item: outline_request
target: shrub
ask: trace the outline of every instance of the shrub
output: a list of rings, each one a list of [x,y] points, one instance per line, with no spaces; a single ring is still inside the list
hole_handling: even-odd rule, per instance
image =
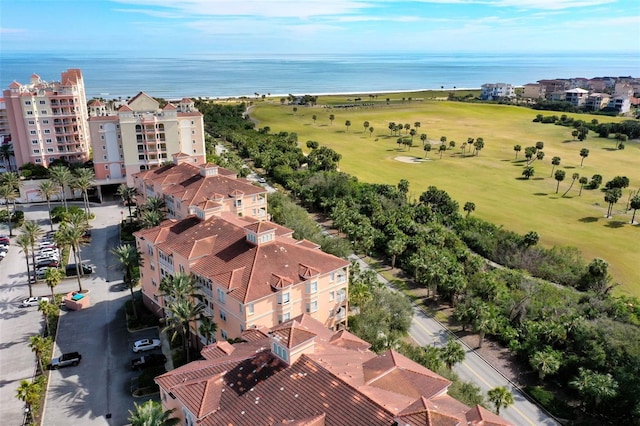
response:
[[[51,211],[51,215],[53,223],[58,223],[66,220],[69,215],[81,214],[84,212],[83,209],[77,206],[69,206],[65,210],[64,206],[55,206]]]
[[[570,406],[563,400],[559,398],[551,392],[539,386],[533,386],[531,387],[527,387],[525,390],[529,395],[551,413],[556,416],[566,419],[571,419],[575,417]]]

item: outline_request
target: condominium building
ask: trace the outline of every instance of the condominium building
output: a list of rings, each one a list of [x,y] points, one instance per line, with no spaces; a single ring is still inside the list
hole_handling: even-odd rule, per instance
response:
[[[274,223],[228,213],[207,216],[205,203],[194,208],[196,214],[179,221],[167,220],[156,227],[135,232],[137,248],[142,255],[141,278],[143,301],[148,308],[159,316],[165,316],[165,300],[158,287],[164,277],[179,273],[193,275],[206,306],[205,314],[218,324],[216,339],[224,340],[239,337],[246,330],[256,327],[272,327],[306,312],[328,328],[338,329],[346,326],[349,262],[321,251],[317,244],[293,238],[293,231]],[[198,335],[198,326],[193,323],[192,335]],[[200,343],[208,343],[205,336],[200,336]]]
[[[481,93],[480,98],[483,100],[496,100],[506,98],[511,98],[515,97],[515,91],[514,87],[510,84],[506,83],[489,83],[481,85]]]
[[[89,107],[92,116],[88,119],[93,145],[94,166],[97,180],[101,184],[126,182],[129,186],[133,185],[132,175],[143,170],[148,170],[159,167],[164,163],[170,161],[172,154],[183,153],[192,157],[195,162],[204,164],[205,154],[203,117],[194,106],[194,101],[188,98],[184,98],[176,104],[167,103],[161,107],[161,103],[142,91],[116,110],[111,112],[101,101],[93,101]]]
[[[56,82],[46,82],[36,74],[32,75],[28,84],[22,84],[14,80],[3,93],[17,168],[28,162],[48,166],[55,158],[73,162],[84,162],[89,160],[90,141],[87,123],[87,109],[83,78],[80,69],[69,69],[61,74],[61,80]]]
[[[510,422],[480,406],[470,407],[448,395],[450,381],[392,350],[377,354],[369,350],[370,344],[345,330],[332,331],[308,315],[304,315],[268,329],[250,329],[241,334],[241,342],[232,345],[224,340],[207,346],[200,352],[204,360],[194,361],[155,378],[160,390],[160,398],[164,410],[173,410],[172,415],[183,425],[254,425],[341,426],[346,425],[391,426],[481,425],[508,426]]]
[[[570,103],[576,107],[581,107],[585,105],[589,95],[589,91],[584,89],[578,88],[567,90],[564,93],[564,100]]]
[[[238,178],[235,172],[225,169],[214,164],[197,164],[197,158],[183,153],[173,155],[173,164],[168,164],[156,169],[136,173],[131,176],[133,182],[132,186],[138,189],[138,204],[142,204],[150,197],[161,198],[165,200],[168,217],[180,220],[190,215],[201,213],[203,218],[224,212],[230,212],[238,216],[247,216],[262,220],[267,219],[267,192],[263,187],[252,184],[247,180]]]

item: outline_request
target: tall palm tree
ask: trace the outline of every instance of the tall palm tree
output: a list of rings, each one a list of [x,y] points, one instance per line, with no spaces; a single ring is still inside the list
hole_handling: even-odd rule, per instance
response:
[[[576,180],[578,180],[580,177],[579,173],[573,173],[572,176],[572,181],[569,187],[562,196],[563,197],[570,191],[572,187]]]
[[[17,245],[21,248],[22,252],[24,253],[27,266],[27,278],[29,290],[29,296],[31,297],[33,296],[31,279],[30,278],[30,268],[29,255],[31,248],[31,243],[28,235],[24,234],[20,234],[16,240]]]
[[[58,315],[59,311],[59,301],[56,300],[54,295],[54,298],[50,302],[48,301],[41,300],[38,305],[38,311],[42,312],[44,318],[45,326],[46,336],[52,336],[51,328],[51,319]]]
[[[7,172],[0,175],[0,184],[5,185],[12,189],[18,193],[16,199],[19,195],[19,190],[22,185],[22,181],[19,174],[15,172]],[[15,209],[15,199],[14,201],[14,211]]]
[[[95,186],[95,175],[93,170],[85,168],[80,168],[75,171],[76,178],[73,181],[73,186],[78,189],[82,192],[85,214],[88,220],[90,213],[90,209],[88,197],[88,190]]]
[[[151,228],[159,225],[165,218],[163,213],[159,211],[155,210],[148,210],[143,212],[140,221],[143,228]]]
[[[9,171],[12,171],[11,159],[14,155],[13,147],[12,145],[7,143],[7,144],[0,145],[0,157],[6,165],[6,169]]]
[[[40,384],[26,380],[22,380],[17,390],[16,397],[20,400],[24,402],[26,406],[27,420],[30,421],[33,419],[32,410],[33,406],[37,405],[40,398]]]
[[[13,235],[13,229],[11,219],[12,221],[12,214],[10,210],[10,202],[14,201],[17,197],[15,191],[7,185],[0,185],[0,198],[5,200],[5,205],[7,213],[7,220],[9,231],[9,236],[12,237]]]
[[[84,234],[86,227],[69,224],[65,223],[58,232],[56,232],[55,238],[59,245],[62,246],[66,245],[71,247],[74,257],[76,267],[77,279],[80,292],[83,292],[81,281],[82,269],[81,267],[82,261],[80,250],[80,246],[84,243]]]
[[[214,342],[214,337],[217,331],[217,324],[209,317],[201,316],[200,321],[200,325],[198,331],[206,340],[207,344]]]
[[[45,281],[51,290],[51,300],[53,301],[55,297],[54,289],[61,281],[63,277],[62,269],[56,268],[48,268],[45,273]]]
[[[130,417],[128,419],[132,426],[174,426],[179,424],[180,420],[176,418],[169,418],[175,409],[164,411],[160,403],[152,400],[149,400],[140,405],[134,402],[135,411],[129,410]]]
[[[123,183],[118,187],[117,194],[123,199],[123,203],[127,205],[129,212],[129,217],[133,216],[132,215],[131,206],[135,200],[138,193],[137,188],[134,187],[132,188]]]
[[[53,231],[53,223],[51,215],[51,198],[57,191],[58,193],[55,183],[50,180],[46,180],[39,183],[38,189],[42,197],[46,199],[50,224],[51,231]]]
[[[36,222],[32,221],[25,221],[22,227],[22,231],[29,243],[31,250],[32,260],[33,276],[34,282],[37,282],[36,268],[35,253],[36,249],[35,248],[36,244],[40,238],[44,235],[44,231]]]
[[[115,255],[120,264],[123,274],[123,284],[130,290],[134,316],[137,319],[137,314],[134,294],[133,289],[137,284],[139,279],[139,267],[142,260],[139,252],[136,247],[128,244],[122,244],[112,249],[111,253]]]
[[[32,351],[35,355],[41,372],[44,372],[43,359],[44,354],[49,344],[49,339],[45,338],[39,334],[30,337],[29,347],[30,347]]]
[[[66,188],[70,187],[71,183],[73,180],[73,176],[70,170],[67,167],[59,165],[61,166],[54,166],[49,169],[50,177],[58,186],[60,188],[61,196],[65,210],[67,209]]]
[[[463,361],[465,357],[465,352],[462,346],[453,338],[449,338],[446,345],[440,349],[440,357],[445,364],[450,371],[455,364]]]
[[[195,281],[192,276],[181,273],[177,273],[177,274],[165,276],[160,282],[159,291],[165,297],[176,300],[179,299],[184,299],[195,296],[197,293],[198,288]]]
[[[545,350],[536,352],[531,356],[530,363],[533,368],[538,371],[540,381],[544,380],[544,377],[550,374],[555,374],[559,369],[562,363],[562,353],[547,347]]]
[[[198,302],[192,298],[188,299],[174,299],[168,306],[168,316],[166,322],[167,324],[163,330],[165,332],[172,333],[171,339],[174,340],[177,334],[181,336],[186,357],[186,362],[190,363],[190,323],[201,316],[205,306],[202,302]]]
[[[556,192],[557,194],[559,190],[559,186],[560,182],[564,180],[566,174],[564,170],[556,170],[555,173],[554,178],[557,182]]]
[[[633,213],[630,224],[634,224],[636,212],[640,207],[640,195],[637,194],[630,199],[630,208],[633,209]]]
[[[488,391],[487,395],[490,402],[495,406],[496,410],[496,414],[500,415],[499,414],[501,408],[506,408],[514,403],[514,399],[512,393],[505,387],[501,386],[492,389]]]

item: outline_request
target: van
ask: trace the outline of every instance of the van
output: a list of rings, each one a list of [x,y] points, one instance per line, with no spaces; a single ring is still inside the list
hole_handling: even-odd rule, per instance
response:
[[[76,264],[68,264],[66,267],[65,272],[67,277],[75,276],[77,275]],[[93,273],[94,271],[92,266],[85,264],[81,264],[81,275],[89,275]]]

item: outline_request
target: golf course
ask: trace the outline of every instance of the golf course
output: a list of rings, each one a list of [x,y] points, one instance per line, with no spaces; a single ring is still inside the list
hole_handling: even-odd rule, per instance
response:
[[[612,135],[607,140],[590,131],[585,141],[579,141],[572,136],[573,127],[533,122],[537,114],[562,116],[562,112],[540,111],[518,106],[447,101],[446,94],[417,93],[400,94],[320,96],[315,106],[287,105],[275,99],[254,102],[250,113],[258,128],[269,127],[271,132],[295,132],[304,151],[309,152],[305,142],[313,140],[342,154],[339,169],[355,176],[361,181],[394,184],[403,179],[410,181],[410,196],[416,198],[430,186],[435,186],[448,192],[462,207],[467,202],[475,203],[474,215],[521,234],[536,230],[544,247],[571,246],[578,248],[587,262],[597,257],[607,260],[614,283],[620,283],[613,291],[617,294],[640,296],[640,253],[638,249],[640,226],[629,224],[634,210],[626,210],[630,194],[640,189],[640,140],[626,141],[624,149],[618,149]],[[578,180],[572,178],[575,173],[590,179],[595,173],[603,176],[603,184],[617,176],[626,176],[631,182],[613,208],[612,217],[606,218],[608,205],[601,190],[582,189]],[[544,142],[544,158],[530,161],[535,173],[528,180],[521,175],[526,165],[525,148]],[[595,119],[602,123],[622,121],[629,118],[567,113],[569,117],[590,122]],[[485,144],[478,153],[470,144],[463,149],[469,138],[482,138]],[[392,123],[409,124],[411,128],[392,133],[388,126]],[[565,171],[564,180],[558,182],[554,177],[556,169]],[[411,145],[397,143],[400,136],[412,140]],[[422,148],[426,142],[433,148],[428,153]],[[553,157],[560,157],[560,165],[552,165]],[[590,150],[587,157],[579,155],[583,148]],[[440,150],[443,135],[447,149]],[[521,152],[513,151],[516,144],[521,146]],[[354,106],[359,103],[371,104],[367,106]],[[426,134],[426,141],[421,140],[421,134]],[[640,222],[639,211],[635,221]],[[413,138],[410,129],[415,129]]]

